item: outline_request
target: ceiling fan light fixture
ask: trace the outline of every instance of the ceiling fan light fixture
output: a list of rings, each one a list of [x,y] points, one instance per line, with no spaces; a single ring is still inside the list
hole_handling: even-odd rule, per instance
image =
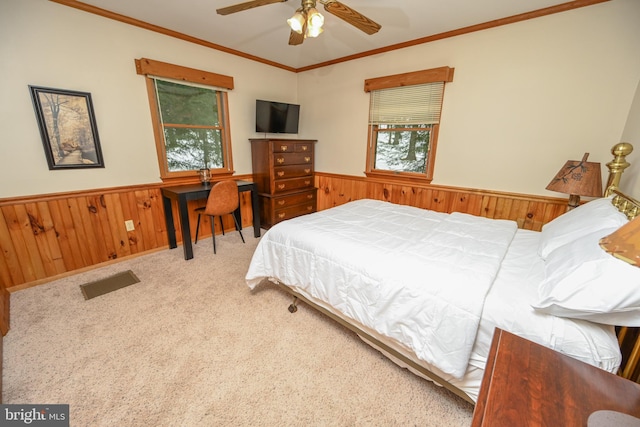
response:
[[[306,18],[301,10],[297,10],[292,17],[287,20],[287,22],[291,29],[299,34],[302,34]]]
[[[318,28],[318,29],[322,27],[324,23],[324,16],[317,11],[314,7],[308,9],[307,13],[308,19],[308,26],[312,28]]]
[[[291,18],[287,19],[287,23],[291,29],[289,36],[289,45],[295,46],[302,44],[305,38],[310,37],[316,37],[322,33],[325,17],[319,13],[316,7],[318,3],[323,5],[325,11],[339,18],[367,34],[371,35],[378,32],[382,26],[353,9],[337,0],[300,0],[300,6]],[[244,0],[243,2],[227,7],[216,9],[216,12],[221,15],[226,15],[276,3],[286,2],[288,0]]]
[[[305,37],[310,37],[314,38],[318,36],[323,32],[323,28],[322,27],[312,28],[311,26],[307,26],[307,31],[306,29]]]

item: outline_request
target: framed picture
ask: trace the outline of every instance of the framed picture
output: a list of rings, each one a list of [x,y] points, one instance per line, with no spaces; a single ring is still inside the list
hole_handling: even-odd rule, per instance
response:
[[[48,164],[50,170],[85,168],[103,168],[104,165],[90,93],[33,86],[29,87]]]

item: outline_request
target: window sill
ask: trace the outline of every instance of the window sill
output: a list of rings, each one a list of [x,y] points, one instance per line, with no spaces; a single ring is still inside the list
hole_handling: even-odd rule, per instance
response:
[[[177,172],[176,175],[168,176],[161,176],[162,183],[174,185],[188,184],[200,182],[199,174],[198,171],[190,171],[186,172]],[[226,172],[213,173],[212,171],[210,181],[215,181],[231,177],[234,173],[234,171]]]
[[[385,183],[416,184],[431,184],[432,179],[423,174],[414,173],[383,171],[369,171],[364,174],[372,181],[377,181]]]

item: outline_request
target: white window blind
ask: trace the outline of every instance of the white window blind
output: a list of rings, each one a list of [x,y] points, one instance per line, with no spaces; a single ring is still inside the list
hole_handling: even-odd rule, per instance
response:
[[[174,79],[167,77],[163,77],[151,75],[148,75],[148,77],[154,80],[154,85],[155,83],[157,87],[156,81],[163,81],[182,85],[187,86],[195,87],[215,91],[227,92],[226,88],[209,85],[195,83],[187,80],[182,80]]]
[[[444,82],[435,82],[426,84],[396,87],[392,88],[371,91],[370,98],[370,116],[369,125],[392,124],[439,124],[444,88]]]
[[[182,81],[164,77],[148,76],[153,80],[155,89],[156,101],[158,108],[159,121],[163,127],[165,124],[165,120],[161,106],[160,93],[158,86],[158,82],[166,82],[174,84],[179,86],[172,88],[164,85],[163,90],[165,93],[170,92],[175,95],[183,95],[186,99],[195,94],[202,93],[202,89],[211,93],[215,100],[216,92],[227,92],[223,89],[206,85],[197,84],[187,81]],[[192,122],[193,125],[213,124],[212,122],[206,123],[202,123]],[[211,109],[214,110],[219,107],[214,104],[211,104]]]

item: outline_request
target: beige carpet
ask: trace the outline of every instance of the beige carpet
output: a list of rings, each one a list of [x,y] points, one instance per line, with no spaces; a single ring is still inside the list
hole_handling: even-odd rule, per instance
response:
[[[195,245],[195,258],[185,262],[181,248],[154,253],[11,294],[11,329],[4,341],[3,403],[70,404],[71,426],[305,426],[470,426],[473,407],[451,393],[396,366],[338,324],[301,303],[296,314],[288,313],[290,297],[267,283],[252,294],[244,283],[244,276],[257,241],[249,231],[244,245],[236,232],[219,237],[218,255],[213,255],[210,237]],[[79,285],[131,269],[141,282],[86,301]]]

